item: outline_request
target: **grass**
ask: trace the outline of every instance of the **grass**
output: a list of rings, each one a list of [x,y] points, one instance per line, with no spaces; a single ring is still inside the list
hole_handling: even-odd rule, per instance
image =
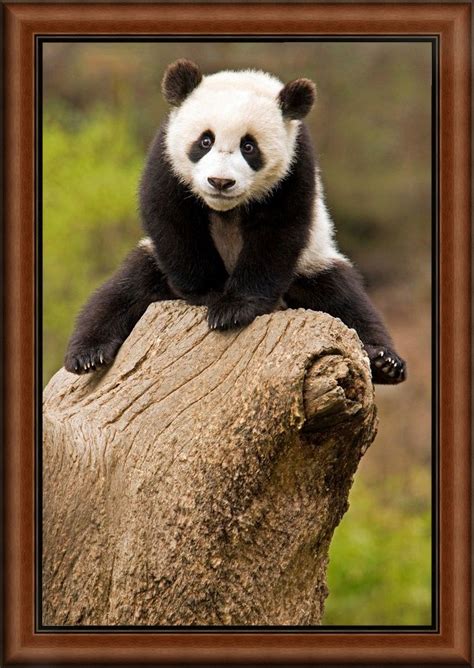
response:
[[[405,489],[405,480],[400,476],[369,486],[360,474],[356,479],[350,497],[350,509],[336,530],[330,550],[330,561],[328,573],[329,596],[327,600],[323,624],[330,625],[431,625],[431,511],[425,504],[420,508],[418,495],[414,496]],[[420,473],[418,479],[423,486],[429,486],[429,476]],[[388,489],[392,492],[390,504],[386,498]]]

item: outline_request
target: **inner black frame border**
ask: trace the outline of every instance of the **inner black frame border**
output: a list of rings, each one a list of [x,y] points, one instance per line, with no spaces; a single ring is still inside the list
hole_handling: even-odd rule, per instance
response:
[[[439,293],[439,108],[439,63],[440,41],[439,35],[304,35],[300,36],[284,35],[178,35],[63,35],[35,35],[34,145],[35,153],[34,188],[35,194],[35,339],[34,343],[35,357],[35,538],[34,552],[35,572],[35,633],[43,633],[178,633],[236,633],[278,633],[285,632],[327,634],[342,633],[420,633],[439,634],[439,605],[440,601],[439,570],[439,479]],[[43,298],[42,286],[43,270],[43,218],[42,181],[43,75],[43,44],[51,42],[105,43],[196,42],[219,43],[236,42],[420,42],[431,43],[432,68],[431,85],[431,139],[432,143],[431,166],[431,230],[432,268],[431,272],[432,314],[431,321],[432,343],[431,422],[432,428],[431,463],[431,567],[432,625],[302,626],[142,626],[123,625],[55,626],[42,624],[42,476],[43,472],[42,451],[42,338]]]

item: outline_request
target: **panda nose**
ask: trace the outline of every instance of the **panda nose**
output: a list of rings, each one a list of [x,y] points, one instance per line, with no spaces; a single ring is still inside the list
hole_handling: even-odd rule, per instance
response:
[[[208,181],[212,187],[220,191],[224,191],[229,189],[236,184],[235,180],[230,179],[216,178],[212,177],[208,177]]]

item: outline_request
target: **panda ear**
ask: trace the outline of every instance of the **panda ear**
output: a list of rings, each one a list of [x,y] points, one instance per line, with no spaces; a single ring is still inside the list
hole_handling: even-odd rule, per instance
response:
[[[301,78],[287,83],[278,95],[278,102],[283,114],[284,118],[289,119],[303,119],[310,111],[315,101],[316,93],[316,85],[310,80],[305,78]]]
[[[167,67],[162,82],[161,88],[164,97],[168,103],[175,106],[179,106],[192,91],[198,86],[202,79],[202,74],[198,66],[191,61],[184,59],[179,59]]]

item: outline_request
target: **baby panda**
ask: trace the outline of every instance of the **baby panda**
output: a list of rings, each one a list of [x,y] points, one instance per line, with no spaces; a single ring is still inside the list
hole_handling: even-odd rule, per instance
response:
[[[315,84],[304,77],[283,85],[277,78],[261,71],[223,71],[204,77],[196,64],[180,59],[167,68],[162,83],[163,96],[173,108],[152,142],[140,185],[140,211],[146,235],[126,259],[115,275],[94,293],[79,316],[65,359],[65,369],[80,375],[111,364],[119,348],[151,302],[180,298],[191,304],[207,306],[208,326],[215,331],[244,327],[260,315],[270,313],[283,302],[286,306],[327,312],[357,331],[370,359],[374,383],[399,383],[406,378],[406,364],[397,354],[383,321],[367,295],[358,272],[337,248],[333,236],[333,224],[325,204],[322,186],[308,130],[302,121],[310,111],[315,99]]]

